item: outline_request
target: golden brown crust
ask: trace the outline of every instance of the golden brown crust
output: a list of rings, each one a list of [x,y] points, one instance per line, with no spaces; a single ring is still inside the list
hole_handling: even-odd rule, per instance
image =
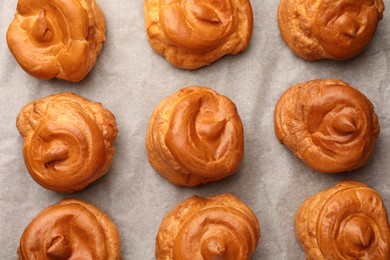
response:
[[[253,18],[250,0],[144,0],[144,13],[146,30],[149,42],[152,48],[167,59],[172,65],[186,69],[195,69],[209,64],[227,54],[236,54],[244,50],[248,47],[252,33],[253,25]]]
[[[166,215],[161,224],[156,239],[156,260],[182,260],[221,259],[249,260],[256,249],[260,236],[260,226],[257,218],[250,208],[246,206],[243,202],[233,195],[229,194],[223,194],[205,199],[200,197],[194,196],[187,199],[176,206],[171,212]]]
[[[146,147],[151,165],[163,176],[174,184],[184,186],[194,186],[204,183],[221,179],[234,173],[240,165],[243,155],[243,130],[241,121],[234,103],[225,96],[220,95],[211,89],[203,87],[188,87],[178,91],[160,103],[151,116],[146,136]]]
[[[81,200],[73,199],[65,199],[59,203],[51,206],[41,211],[26,228],[21,238],[18,253],[20,260],[37,259],[88,259],[117,260],[121,259],[120,252],[120,242],[118,233],[115,226],[108,216],[94,206]]]
[[[42,79],[48,79],[57,78],[75,82],[81,81],[91,69],[95,63],[96,59],[102,48],[102,44],[106,39],[105,35],[106,27],[104,14],[94,0],[57,0],[53,1],[47,0],[19,0],[18,2],[16,15],[7,32],[7,42],[10,49],[17,61],[25,71],[35,77]]]
[[[281,0],[279,5],[278,16],[279,28],[282,36],[287,44],[295,54],[304,59],[313,61],[317,60],[326,59],[344,60],[352,57],[358,54],[368,45],[375,33],[379,21],[382,17],[384,9],[384,4],[382,0]]]
[[[26,105],[20,112],[17,118],[17,127],[24,139],[24,159],[30,174],[40,185],[48,189],[63,192],[72,192],[80,190],[106,173],[111,164],[114,152],[113,143],[117,133],[115,117],[99,103],[95,103],[71,93],[61,93],[36,100]]]
[[[276,105],[274,118],[276,136],[281,143],[285,145],[298,157],[307,164],[318,171],[330,173],[348,171],[358,168],[367,163],[374,149],[380,130],[378,119],[374,111],[372,104],[363,94],[346,83],[339,80],[313,80],[298,84],[288,89],[281,97]]]
[[[380,196],[377,192],[360,182],[352,181],[344,181],[333,187],[323,191],[307,199],[298,210],[295,219],[295,230],[296,236],[302,245],[306,253],[306,259],[310,260],[335,259],[360,259],[385,260],[390,259],[390,228],[385,207]]]

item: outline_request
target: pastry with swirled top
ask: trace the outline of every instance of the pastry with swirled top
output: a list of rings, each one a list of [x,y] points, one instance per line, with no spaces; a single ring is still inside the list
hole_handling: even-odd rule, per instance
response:
[[[175,185],[186,186],[194,186],[211,181],[216,181],[232,174],[236,171],[242,161],[244,141],[242,124],[235,105],[230,99],[217,93],[208,87],[189,87],[179,90],[159,104],[151,116],[146,136],[146,147],[149,160],[154,169]]]
[[[382,0],[281,0],[278,13],[279,28],[283,38],[292,51],[298,56],[304,59],[312,61],[324,59],[344,60],[352,57],[358,54],[369,44],[375,33],[378,23],[382,18],[384,10],[384,4]]]
[[[319,193],[306,199],[297,212],[295,219],[295,231],[297,239],[302,245],[305,251],[307,260],[343,259],[348,260],[364,259],[367,260],[386,260],[390,259],[390,228],[386,211],[382,200],[379,194],[374,190],[368,187],[364,183],[353,181],[343,181],[335,186]]]
[[[341,80],[313,80],[298,84],[288,89],[281,97],[276,105],[274,117],[275,131],[278,140],[285,145],[297,156],[307,164],[318,171],[331,173],[347,171],[351,171],[364,165],[370,158],[375,146],[380,130],[378,119],[374,111],[372,103],[360,92]]]
[[[116,120],[112,113],[106,109],[99,103],[92,102],[72,93],[61,93],[36,100],[25,106],[20,112],[17,118],[17,127],[24,139],[24,159],[29,172],[33,179],[42,186],[48,189],[63,192],[74,192],[82,189],[105,174],[111,165],[114,152],[113,142],[117,135]]]
[[[156,239],[156,250],[155,254],[157,260],[206,260],[213,259],[226,260],[230,259],[239,260],[249,260],[256,249],[260,236],[260,226],[257,218],[253,211],[239,199],[233,195],[229,194],[223,194],[207,198],[203,198],[195,196],[189,198],[180,203],[170,212],[166,215],[161,224]]]
[[[246,49],[251,38],[253,26],[253,18],[250,0],[144,0],[144,13],[146,30],[149,42],[151,46],[155,51],[163,56],[174,66],[186,69],[195,69],[210,64],[226,54],[236,54]]]
[[[59,203],[51,206],[41,211],[31,222],[25,230],[21,238],[18,250],[19,260],[46,259],[83,259],[106,260],[120,260],[120,242],[118,233],[115,226],[109,217],[96,207],[84,201],[76,199],[65,199]]]
[[[35,77],[41,79],[48,79],[57,78],[73,82],[81,81],[88,73],[94,65],[97,57],[101,50],[102,44],[106,39],[105,35],[106,29],[105,18],[103,12],[94,0],[19,0],[17,6],[17,11],[15,17],[8,30],[7,35],[7,42],[10,49],[19,64],[26,72]]]

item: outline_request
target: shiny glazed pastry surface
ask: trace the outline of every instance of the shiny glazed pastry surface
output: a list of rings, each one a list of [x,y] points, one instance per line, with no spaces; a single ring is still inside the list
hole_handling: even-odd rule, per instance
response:
[[[156,260],[208,260],[212,259],[225,260],[249,260],[256,249],[260,236],[260,228],[258,220],[252,210],[236,197],[230,194],[223,194],[205,199],[197,196],[190,197],[179,204],[169,213],[165,217],[160,226],[156,240]]]
[[[378,119],[371,103],[363,94],[346,83],[338,80],[314,80],[295,85],[287,90],[281,97],[276,105],[274,117],[275,131],[278,140],[289,148],[293,153],[311,167],[319,171],[332,173],[337,172],[350,171],[364,165],[370,158],[375,146],[380,130]]]
[[[20,245],[18,250],[19,260],[48,259],[52,260],[57,259],[78,259],[111,260],[120,260],[120,242],[118,233],[115,226],[110,219],[100,210],[94,206],[81,200],[73,199],[65,199],[59,203],[51,206],[41,211],[26,228],[20,240]]]
[[[386,260],[390,259],[390,229],[387,214],[380,196],[377,192],[360,182],[350,181],[344,181],[333,187],[308,198],[298,210],[295,219],[295,230],[296,236],[304,248],[306,255],[306,259],[310,260],[333,259],[359,259]]]
[[[117,133],[115,117],[99,103],[95,103],[71,93],[61,93],[33,101],[24,107],[20,112],[17,118],[17,127],[24,139],[24,159],[29,172],[33,179],[45,188],[62,192],[72,192],[80,190],[106,173],[111,164],[114,153],[113,143]]]
[[[248,47],[252,33],[253,23],[253,18],[251,6],[249,0],[144,0],[144,15],[146,31],[151,47],[157,52],[165,57],[172,65],[186,69],[195,69],[209,64],[227,54],[236,54],[244,50]]]
[[[160,103],[151,116],[146,136],[146,146],[149,160],[154,169],[174,184],[184,186],[193,186],[221,179],[234,173],[240,165],[243,156],[244,140],[242,123],[234,103],[225,96],[220,95],[211,89],[203,87],[188,87],[178,91]]]
[[[7,42],[10,49],[17,61],[25,71],[35,77],[42,79],[48,79],[57,78],[73,82],[77,82],[82,80],[92,68],[96,61],[97,55],[101,52],[102,44],[106,39],[105,35],[106,27],[104,14],[94,0],[19,0],[17,6],[17,11],[15,17],[10,26],[7,33]]]
[[[295,54],[304,59],[313,61],[317,60],[326,59],[344,60],[352,57],[358,54],[368,45],[375,33],[378,22],[382,17],[384,10],[384,4],[382,0],[281,0],[279,5],[278,18],[279,26],[281,34],[287,44]]]

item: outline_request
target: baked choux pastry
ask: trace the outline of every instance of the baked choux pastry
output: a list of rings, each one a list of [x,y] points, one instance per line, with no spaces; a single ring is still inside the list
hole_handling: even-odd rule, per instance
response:
[[[243,202],[233,195],[229,194],[223,194],[207,198],[203,198],[195,196],[189,198],[180,203],[170,212],[166,215],[161,224],[156,239],[156,260],[206,260],[213,259],[226,260],[230,259],[239,260],[249,260],[256,249],[260,236],[260,226],[256,216]]]
[[[384,10],[384,4],[382,0],[280,0],[278,15],[279,28],[283,38],[292,51],[298,56],[307,60],[314,61],[324,59],[344,60],[352,57],[358,54],[369,44],[375,33],[379,20],[381,20]]]
[[[7,41],[9,48],[19,64],[26,72],[35,77],[41,79],[48,79],[57,78],[73,82],[81,81],[84,78],[94,65],[97,57],[101,50],[102,44],[106,39],[105,35],[106,27],[104,14],[94,0],[60,0],[56,1],[46,0],[19,0],[17,6],[17,11],[14,19],[9,27],[7,34]]]
[[[210,64],[226,54],[236,54],[248,48],[252,33],[253,25],[253,17],[250,0],[144,0],[144,15],[146,31],[150,45],[155,51],[163,56],[174,66],[186,69],[195,69]]]
[[[302,206],[298,210],[295,219],[295,230],[296,236],[305,251],[307,260],[343,259],[348,260],[362,259],[371,260],[386,260],[390,259],[390,229],[386,210],[379,194],[374,190],[368,187],[364,183],[353,181],[344,181],[335,186],[306,199]]]
[[[60,192],[74,192],[82,189],[105,174],[110,167],[114,153],[113,143],[117,134],[116,121],[112,113],[106,109],[99,103],[92,102],[72,93],[61,93],[36,100],[26,105],[19,113],[17,120],[17,127],[24,140],[24,159],[29,172],[33,179],[43,187]]]
[[[181,89],[160,103],[151,116],[146,136],[146,147],[149,161],[156,171],[166,178],[173,184],[183,186],[194,186],[211,181],[216,181],[232,174],[236,171],[242,160],[244,149],[243,127],[235,105],[230,99],[217,93],[209,88],[196,86]]]
[[[18,250],[19,260],[40,259],[78,259],[111,260],[120,260],[120,241],[118,233],[115,226],[108,216],[94,206],[81,200],[73,199],[65,199],[59,203],[51,206],[41,211],[26,228],[21,238]]]
[[[280,98],[276,106],[274,116],[275,132],[279,141],[286,146],[305,163],[316,170],[321,172],[334,173],[354,170],[364,165],[370,158],[375,146],[380,130],[378,119],[371,102],[362,93],[340,80],[313,80],[298,84],[288,89]]]

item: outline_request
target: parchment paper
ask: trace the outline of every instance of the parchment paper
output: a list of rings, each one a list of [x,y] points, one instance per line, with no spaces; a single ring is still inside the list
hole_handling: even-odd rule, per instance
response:
[[[106,15],[107,23],[107,40],[94,68],[84,80],[76,84],[58,80],[43,81],[33,78],[23,71],[9,51],[5,37],[7,29],[15,13],[17,1],[0,0],[0,105],[0,131],[1,135],[0,162],[0,259],[17,259],[16,252],[21,234],[32,219],[43,209],[68,197],[80,198],[99,207],[111,217],[120,232],[122,259],[154,259],[155,237],[159,226],[165,214],[179,202],[192,195],[207,196],[230,192],[240,197],[257,215],[261,225],[261,237],[259,245],[252,259],[304,259],[304,253],[295,238],[293,226],[294,214],[305,198],[346,179],[363,181],[380,193],[388,210],[390,211],[390,15],[386,10],[373,40],[367,49],[357,57],[347,61],[339,62],[332,61],[308,62],[297,58],[283,42],[279,34],[276,17],[278,0],[251,0],[254,16],[254,33],[248,50],[238,55],[226,57],[208,67],[192,71],[187,71],[173,67],[151,49],[147,41],[143,21],[143,0],[97,0]],[[190,85],[200,85],[207,86],[231,98],[237,106],[244,125],[245,135],[245,151],[244,160],[238,172],[229,178],[194,188],[180,188],[169,183],[154,171],[148,162],[144,144],[146,130],[150,115],[159,102],[177,90]],[[23,160],[23,142],[15,126],[16,117],[20,109],[30,101],[61,91],[71,91],[92,100],[102,102],[116,117],[120,134],[115,142],[116,151],[112,167],[106,175],[82,191],[72,194],[64,194],[46,190],[34,182],[29,175]],[[274,106],[285,89],[297,83],[318,78],[334,78],[344,80],[367,95],[373,103],[381,125],[381,132],[372,158],[366,166],[353,172],[334,175],[322,174],[310,169],[278,142],[274,134],[273,119]],[[385,0],[386,7],[390,8],[390,0]]]

